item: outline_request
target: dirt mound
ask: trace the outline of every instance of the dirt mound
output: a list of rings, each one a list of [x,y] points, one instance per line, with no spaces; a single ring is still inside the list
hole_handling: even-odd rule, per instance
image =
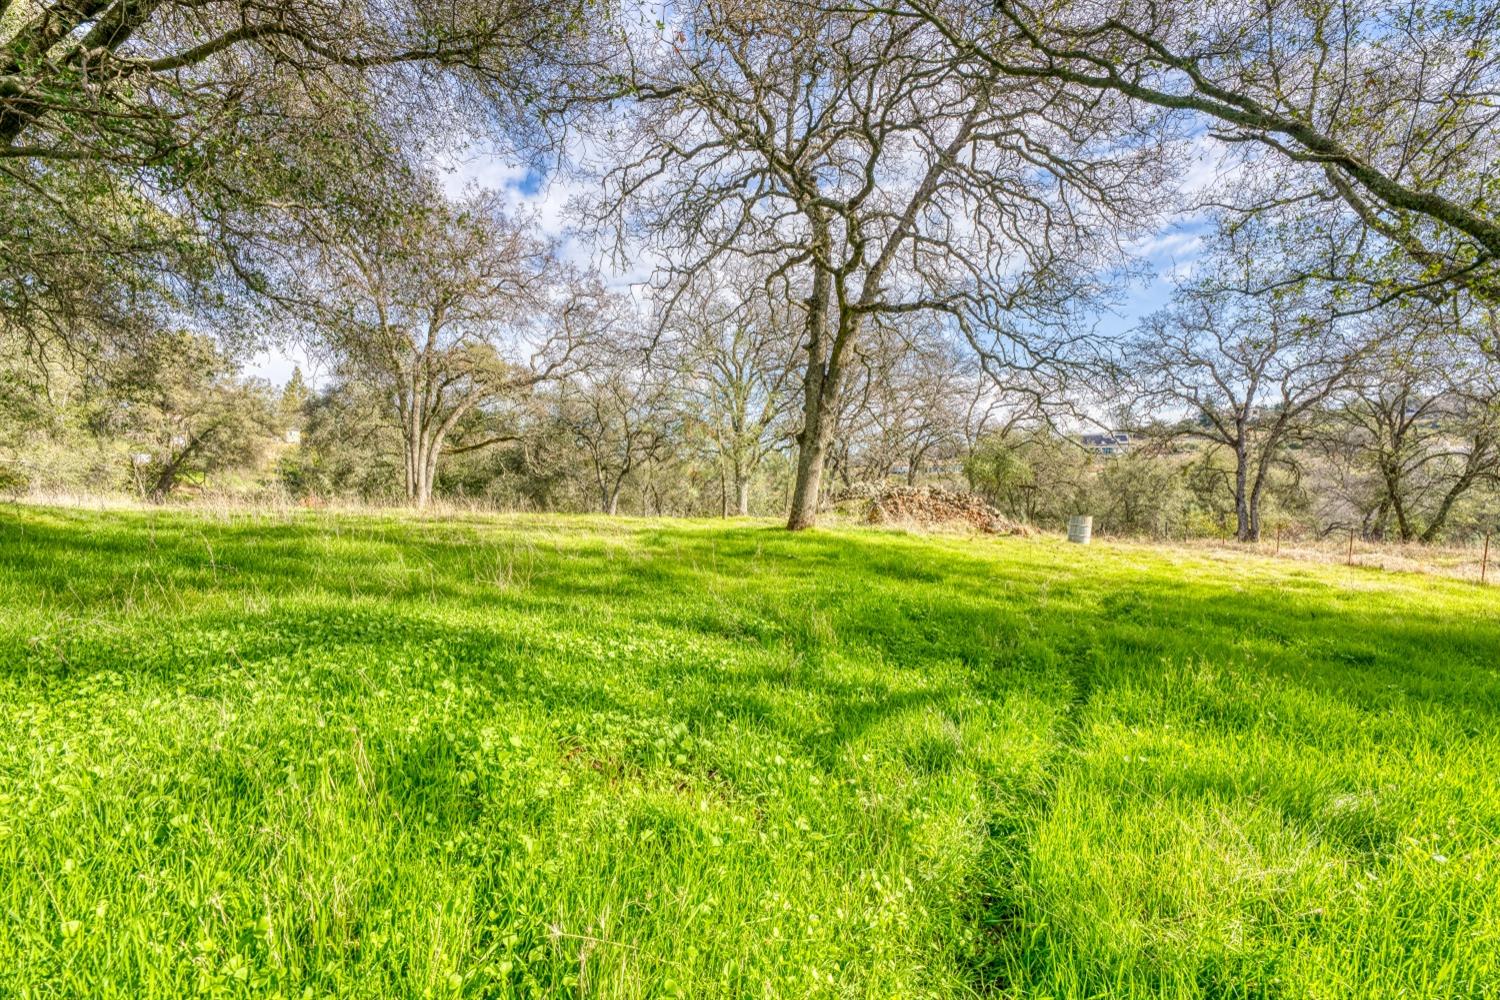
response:
[[[834,505],[857,512],[866,522],[873,524],[907,524],[923,527],[963,527],[988,534],[1027,535],[1032,533],[1030,527],[1010,520],[975,494],[934,487],[920,487],[877,484],[855,484],[833,498]]]

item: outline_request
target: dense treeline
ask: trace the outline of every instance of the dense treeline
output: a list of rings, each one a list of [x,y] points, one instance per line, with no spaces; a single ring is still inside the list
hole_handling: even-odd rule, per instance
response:
[[[1313,405],[1292,413],[1276,381],[1240,410],[1176,406],[1149,412],[1137,405],[1112,412],[1106,429],[1040,412],[1030,399],[1000,397],[975,362],[951,344],[935,340],[923,349],[869,358],[832,442],[825,504],[854,484],[891,481],[971,489],[1012,518],[1054,530],[1072,513],[1092,512],[1099,531],[1160,537],[1233,536],[1238,527],[1239,439],[1222,431],[1240,415],[1251,461],[1255,526],[1313,534],[1354,530],[1371,540],[1461,541],[1493,528],[1500,511],[1500,421],[1493,370],[1481,373],[1421,350],[1370,356]],[[488,444],[454,451],[438,468],[431,490],[440,499],[501,509],[710,516],[744,514],[786,516],[794,482],[795,401],[787,372],[791,341],[780,336],[780,355],[743,319],[713,329],[712,340],[684,323],[685,340],[660,339],[654,351],[589,360],[582,372],[527,386],[459,421],[459,437]],[[282,503],[405,503],[404,426],[380,390],[352,377],[310,389],[298,370],[283,388],[241,377],[207,338],[178,335],[142,360],[132,357],[94,382],[53,377],[51,398],[7,443],[6,490],[112,492],[156,500],[210,495]],[[1137,390],[1159,375],[1153,360],[1137,364]]]

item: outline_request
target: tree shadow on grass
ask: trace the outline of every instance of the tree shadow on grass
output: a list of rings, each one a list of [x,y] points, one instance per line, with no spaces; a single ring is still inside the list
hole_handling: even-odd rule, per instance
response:
[[[759,526],[707,530],[649,525],[599,539],[595,526],[544,525],[560,546],[532,544],[533,522],[468,525],[456,534],[425,523],[354,522],[331,535],[328,522],[221,525],[184,516],[24,514],[17,525],[0,516],[0,569],[15,626],[0,632],[0,672],[23,698],[101,670],[214,695],[227,683],[224,671],[309,671],[310,697],[350,698],[364,685],[402,681],[379,671],[422,657],[428,677],[461,682],[495,704],[671,719],[710,736],[729,724],[750,727],[797,747],[828,771],[875,729],[910,712],[957,713],[975,697],[997,702],[1030,682],[1063,702],[1047,781],[1034,788],[991,782],[987,867],[996,880],[954,890],[974,894],[973,920],[995,936],[990,958],[1011,955],[1036,928],[999,881],[1015,876],[1051,807],[1051,789],[1077,761],[1091,723],[1109,722],[1107,699],[1128,688],[1168,687],[1195,670],[1219,671],[1230,680],[1259,677],[1375,723],[1401,711],[1436,717],[1455,741],[1494,730],[1500,713],[1500,623],[1493,617],[1414,605],[1408,595],[1301,580],[1292,588],[1072,562],[1028,543],[937,544],[884,533],[791,534]],[[1401,835],[1400,825],[1380,817],[1349,816],[1341,829],[1310,798],[1272,787],[1246,789],[1241,776],[1185,766],[1162,778],[1151,794],[1201,801],[1260,795],[1293,827],[1323,829],[1350,857],[1376,857]],[[1202,694],[1174,706],[1184,725],[1232,734],[1269,723],[1271,707],[1247,696],[1215,701],[1211,681]],[[391,764],[398,795],[416,798],[432,770],[408,755]],[[1276,720],[1280,737],[1316,748],[1323,737],[1313,717]],[[777,692],[805,697],[829,724],[809,726]],[[941,772],[943,760],[918,746],[908,762],[917,774]],[[452,756],[453,733],[412,753]],[[997,971],[979,954],[974,982],[993,984]],[[68,616],[101,618],[110,627],[82,626]],[[1433,581],[1435,594],[1458,593],[1458,584]],[[32,626],[57,618],[40,642]],[[361,661],[357,684],[341,664]],[[135,598],[136,615],[122,611],[121,597]]]
[[[525,580],[505,588],[487,578],[472,539],[404,538],[400,524],[376,524],[369,535],[348,530],[329,543],[326,523],[218,525],[175,514],[164,525],[150,515],[105,515],[111,531],[99,531],[100,514],[51,513],[18,526],[0,524],[0,566],[23,610],[94,607],[124,593],[154,594],[142,581],[168,576],[182,600],[180,611],[151,614],[153,623],[195,625],[194,599],[246,595],[328,609],[281,621],[225,612],[196,623],[211,631],[238,630],[241,660],[281,655],[310,641],[332,645],[390,642],[390,614],[362,615],[340,606],[364,598],[387,599],[414,629],[440,629],[436,622],[418,623],[430,605],[531,622],[558,611],[597,605],[601,628],[645,626],[800,655],[844,646],[881,659],[895,672],[956,659],[976,671],[1004,670],[1041,640],[1060,663],[1083,664],[1108,659],[1150,671],[1164,659],[1224,659],[1318,688],[1345,690],[1378,702],[1389,695],[1500,711],[1500,620],[1455,622],[1438,610],[1403,607],[1400,595],[1373,594],[1358,611],[1344,605],[1335,586],[1292,594],[1225,583],[1095,580],[1076,567],[996,564],[986,553],[951,552],[936,566],[930,549],[899,535],[790,534],[757,525],[710,532],[649,527],[641,553],[627,558],[591,548],[532,554]],[[25,659],[24,640],[12,636],[4,661]],[[527,658],[549,652],[534,638],[514,653]],[[521,539],[534,527],[524,523],[501,527]]]

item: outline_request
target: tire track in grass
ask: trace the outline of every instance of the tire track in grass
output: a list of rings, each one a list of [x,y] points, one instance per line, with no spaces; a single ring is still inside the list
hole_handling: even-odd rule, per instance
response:
[[[1064,666],[1071,691],[1052,728],[1052,744],[1034,785],[997,804],[990,818],[986,845],[978,859],[979,880],[971,918],[977,931],[969,971],[970,984],[978,995],[1009,996],[1015,987],[1010,974],[1017,956],[1041,928],[1028,925],[1026,898],[1030,888],[1025,880],[1033,846],[1033,833],[1051,817],[1056,789],[1080,746],[1084,732],[1084,717],[1097,688],[1097,675],[1091,656],[1094,646],[1092,629],[1080,629],[1059,651],[1059,665]]]

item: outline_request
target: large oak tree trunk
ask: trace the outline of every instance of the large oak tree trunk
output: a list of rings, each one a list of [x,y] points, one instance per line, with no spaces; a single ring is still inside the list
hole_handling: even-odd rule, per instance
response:
[[[1380,470],[1386,494],[1385,502],[1388,506],[1390,513],[1394,515],[1399,541],[1406,542],[1412,540],[1415,534],[1414,528],[1410,521],[1405,503],[1405,491],[1398,460],[1391,458],[1380,463]]]
[[[830,372],[826,360],[827,325],[831,278],[827,271],[820,268],[815,272],[812,291],[807,303],[808,360],[803,379],[803,428],[796,438],[799,444],[795,480],[790,514],[787,526],[789,530],[803,530],[816,524],[826,453],[832,435],[831,404],[837,389],[837,371]]]
[[[827,447],[828,432],[825,426],[821,400],[812,405],[805,415],[804,427],[798,438],[799,444],[797,466],[791,513],[788,523],[789,530],[800,530],[814,526],[816,522]]]
[[[740,474],[736,486],[736,512],[739,517],[747,516],[749,512],[749,489],[750,485],[747,476]]]
[[[1248,449],[1242,433],[1235,449],[1236,466],[1235,471],[1235,492],[1236,536],[1239,541],[1246,542],[1255,540],[1253,534],[1254,530],[1251,500],[1248,487],[1249,469],[1249,458]]]
[[[406,497],[408,502],[419,510],[424,509],[430,502],[437,458],[437,445],[429,440],[418,430],[406,443],[405,466]]]
[[[1249,523],[1247,536],[1242,539],[1251,542],[1258,542],[1262,536],[1261,513],[1265,487],[1267,480],[1267,473],[1264,457],[1257,470],[1252,488],[1250,492],[1248,507]]]
[[[149,493],[149,498],[154,502],[159,503],[165,501],[175,488],[179,465],[174,461],[169,461],[161,470]]]
[[[1376,541],[1384,541],[1389,515],[1389,500],[1386,498],[1381,500],[1375,509],[1366,520],[1366,525],[1363,535],[1367,540]]]
[[[846,273],[839,276],[838,295],[834,295],[834,274],[829,265],[831,241],[826,211],[811,201],[803,205],[812,226],[811,256],[814,268],[812,287],[807,303],[808,361],[804,382],[804,426],[798,438],[799,448],[796,480],[788,529],[801,530],[815,525],[825,461],[833,434],[833,417],[842,381],[842,351],[858,342],[863,316],[875,307],[886,271],[915,227],[920,213],[931,201],[944,176],[973,133],[980,115],[988,106],[989,88],[988,82],[980,99],[975,99],[956,133],[922,176],[879,254],[864,273],[858,302],[850,303],[846,298]],[[830,339],[828,327],[830,305],[837,302],[837,327]]]

